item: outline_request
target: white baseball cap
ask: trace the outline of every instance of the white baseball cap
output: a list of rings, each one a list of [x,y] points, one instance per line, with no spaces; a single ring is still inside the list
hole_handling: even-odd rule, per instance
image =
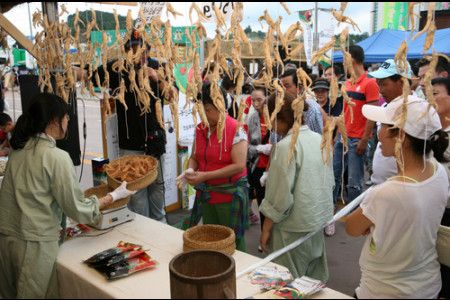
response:
[[[409,95],[407,104],[408,108],[406,121],[403,130],[409,135],[422,140],[427,140],[437,131],[442,129],[440,119],[433,106],[424,117],[418,121],[419,119],[428,109],[429,102],[423,100],[417,97]],[[364,105],[362,110],[363,114],[367,119],[385,124],[394,125],[400,120],[402,112],[403,98],[400,96],[398,101],[394,101],[390,103],[385,107],[378,107],[371,105]]]

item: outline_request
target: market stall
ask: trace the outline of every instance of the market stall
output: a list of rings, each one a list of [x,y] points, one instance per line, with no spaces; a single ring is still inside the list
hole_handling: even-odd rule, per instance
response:
[[[105,232],[93,230],[85,234],[90,236],[101,235],[97,237],[78,237],[68,241],[61,246],[58,257],[57,264],[61,298],[68,299],[87,298],[91,299],[98,298],[141,298],[164,299],[170,298],[169,262],[177,255],[183,252],[182,231],[138,215],[134,221],[120,225],[110,232],[100,235]],[[88,257],[101,251],[115,246],[120,240],[141,245],[146,249],[151,258],[160,262],[157,267],[137,273],[130,277],[108,282],[105,277],[95,270],[82,263]],[[247,277],[237,278],[237,298],[243,298],[252,297],[261,293],[257,285],[252,285]],[[232,255],[236,262],[236,270],[240,271],[259,261],[261,259],[241,252],[237,251]],[[329,289],[325,289],[312,297],[312,299],[351,299],[346,295]],[[279,270],[286,268],[278,266]]]

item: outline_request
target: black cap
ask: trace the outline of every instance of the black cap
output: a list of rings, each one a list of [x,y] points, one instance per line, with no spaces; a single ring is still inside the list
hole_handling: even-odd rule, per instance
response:
[[[325,89],[330,90],[330,87],[328,83],[324,81],[316,81],[314,84],[314,85],[312,89],[313,90],[321,88]]]
[[[130,40],[129,39],[125,45],[126,48],[130,48],[131,46],[139,44],[141,47],[143,44],[143,40],[140,36],[139,32],[133,29]]]

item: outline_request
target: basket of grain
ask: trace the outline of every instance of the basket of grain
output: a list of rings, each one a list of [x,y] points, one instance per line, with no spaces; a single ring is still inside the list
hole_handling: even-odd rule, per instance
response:
[[[106,170],[108,185],[115,189],[121,185],[123,181],[127,181],[127,190],[136,191],[144,188],[150,185],[156,180],[158,173],[157,169],[158,165],[158,161],[153,157],[145,155],[129,155],[114,160],[106,166]]]
[[[218,225],[198,225],[184,232],[183,237],[183,251],[185,252],[193,250],[215,250],[223,252],[227,254],[232,255],[236,249],[235,238],[235,234],[233,230],[227,227]]]
[[[94,187],[87,190],[84,193],[85,198],[88,198],[94,195],[99,199],[100,199],[107,196],[107,194],[113,192],[114,190],[113,188],[107,185],[101,185],[103,186]],[[102,210],[108,210],[118,208],[127,205],[130,200],[130,196],[127,197],[122,199],[120,199],[104,207]]]

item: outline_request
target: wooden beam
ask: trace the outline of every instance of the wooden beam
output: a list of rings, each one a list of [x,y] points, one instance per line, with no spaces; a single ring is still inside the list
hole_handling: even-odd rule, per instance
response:
[[[87,3],[91,3],[104,4],[113,5],[130,6],[138,6],[138,2],[85,2]]]
[[[58,15],[58,3],[56,2],[42,2],[42,11],[43,15],[47,15],[49,24],[50,24],[56,20],[59,20]]]
[[[17,43],[23,46],[25,50],[29,52],[33,57],[37,58],[36,52],[33,48],[34,45],[32,41],[30,40],[19,30],[1,13],[0,14],[0,25],[2,28],[4,30],[13,38],[17,41]]]

